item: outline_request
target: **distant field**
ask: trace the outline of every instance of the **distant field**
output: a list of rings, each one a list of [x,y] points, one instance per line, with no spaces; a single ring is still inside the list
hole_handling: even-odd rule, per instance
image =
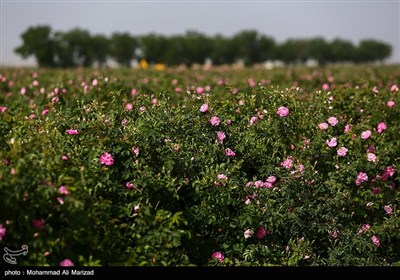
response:
[[[270,70],[252,68],[236,69],[221,67],[208,70],[168,69],[164,71],[121,69],[1,69],[0,75],[0,244],[12,250],[20,250],[22,245],[29,246],[29,253],[16,257],[19,265],[134,266],[325,266],[373,266],[400,265],[400,181],[398,173],[400,158],[400,67],[395,66],[332,66],[324,68],[293,67]]]

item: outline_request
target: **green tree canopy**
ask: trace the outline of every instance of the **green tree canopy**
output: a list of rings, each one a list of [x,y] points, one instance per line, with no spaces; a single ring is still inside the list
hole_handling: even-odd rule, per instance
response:
[[[371,62],[382,61],[391,54],[392,48],[390,45],[374,40],[362,40],[359,45],[358,49],[357,50],[357,58],[359,62]]]
[[[235,58],[235,50],[232,46],[232,39],[230,38],[225,37],[220,34],[218,34],[212,38],[211,43],[212,48],[211,53],[211,58],[214,64],[218,65],[225,64],[230,64],[234,62]]]
[[[25,58],[34,56],[39,66],[46,67],[90,67],[96,63],[100,67],[104,65],[108,58],[112,58],[122,66],[129,67],[134,58],[145,58],[151,63],[163,63],[169,65],[191,65],[195,63],[202,64],[209,57],[215,65],[230,64],[242,59],[247,66],[273,59],[282,61],[286,63],[303,63],[310,59],[316,59],[320,64],[349,62],[360,63],[382,62],[389,57],[392,51],[392,47],[386,43],[371,39],[363,40],[355,47],[352,42],[338,38],[328,43],[323,37],[289,39],[278,45],[273,38],[260,34],[256,30],[250,29],[241,31],[230,37],[219,34],[208,36],[194,30],[189,30],[185,34],[168,36],[152,33],[136,37],[126,32],[122,33],[118,32],[114,33],[109,37],[99,34],[93,36],[86,30],[75,28],[66,32],[53,32],[48,25],[39,25],[30,27],[21,34],[22,45],[16,48],[15,52]]]
[[[27,58],[33,55],[36,59],[39,66],[44,67],[50,67],[55,66],[54,57],[55,45],[54,38],[52,38],[52,31],[50,26],[46,25],[39,25],[34,27],[30,27],[20,35],[23,41],[22,45],[16,48],[15,51],[16,53],[21,55],[23,58]]]
[[[76,28],[64,33],[60,33],[60,32],[56,34],[57,50],[56,52],[58,64],[63,67],[74,67],[79,66],[88,67],[93,64],[93,46],[91,42],[91,37],[88,31]]]
[[[204,63],[205,59],[210,56],[212,46],[209,38],[205,35],[196,31],[188,31],[183,38],[184,45],[185,61],[184,59],[185,64],[189,65],[193,63],[197,63],[201,64]]]
[[[246,65],[250,65],[260,61],[260,51],[258,43],[258,35],[257,31],[253,30],[245,30],[235,34],[232,39],[232,46],[235,51],[235,59],[243,59]]]
[[[355,55],[355,48],[353,44],[349,41],[337,38],[330,43],[330,61],[335,62],[348,62],[353,60]]]
[[[166,48],[168,45],[168,40],[165,36],[156,34],[155,33],[151,33],[147,35],[145,35],[140,37],[140,44],[143,51],[143,55],[146,57],[149,62],[154,63],[165,63],[167,62],[166,53]]]
[[[317,37],[310,40],[309,41],[309,58],[311,58],[317,60],[319,64],[324,65],[330,58],[330,47],[328,43],[321,37]]]
[[[138,46],[138,42],[136,38],[132,36],[128,33],[113,33],[111,37],[111,56],[122,66],[129,67],[131,63],[135,56],[135,50]]]
[[[110,40],[106,37],[104,35],[98,34],[91,38],[91,43],[90,41],[92,52],[92,56],[94,61],[97,62],[100,67],[104,66],[105,62],[106,63],[107,59],[110,55],[111,50],[110,49]]]

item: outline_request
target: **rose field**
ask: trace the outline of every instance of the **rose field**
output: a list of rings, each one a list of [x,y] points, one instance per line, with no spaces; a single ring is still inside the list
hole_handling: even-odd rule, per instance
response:
[[[124,69],[58,69],[5,68],[0,71],[0,245],[17,251],[24,245],[29,246],[29,253],[17,257],[19,265],[30,266],[324,266],[400,266],[400,91],[400,68],[396,66],[357,66],[343,65],[320,68],[288,67],[269,70],[259,68],[167,69],[163,71]]]

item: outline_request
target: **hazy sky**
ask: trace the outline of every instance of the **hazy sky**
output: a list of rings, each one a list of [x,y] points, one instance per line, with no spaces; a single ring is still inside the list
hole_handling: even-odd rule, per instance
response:
[[[230,36],[244,29],[254,29],[263,34],[271,36],[280,43],[289,38],[307,38],[321,36],[329,41],[337,37],[349,40],[356,44],[363,39],[376,39],[391,44],[393,48],[393,53],[390,62],[400,63],[400,1],[372,1],[368,0],[356,1],[245,1],[172,1],[165,0],[153,1],[97,1],[91,0],[81,1],[75,0],[53,1],[15,0],[0,0],[1,9],[0,14],[1,31],[0,54],[0,65],[31,65],[35,63],[35,59],[23,60],[14,53],[14,48],[22,43],[20,37],[21,33],[31,26],[41,24],[47,24],[51,26],[53,31],[67,31],[73,28],[77,27],[89,30],[92,35],[98,33],[108,35],[114,32],[121,32],[126,31],[134,35],[147,34],[151,32],[168,35],[175,34],[182,34],[189,30],[194,30],[210,35],[218,33]]]

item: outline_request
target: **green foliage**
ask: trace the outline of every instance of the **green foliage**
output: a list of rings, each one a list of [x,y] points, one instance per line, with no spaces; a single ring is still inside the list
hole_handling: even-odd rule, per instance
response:
[[[133,37],[127,33],[113,33],[110,40],[111,44],[111,48],[110,46],[112,57],[122,66],[129,67],[135,55],[135,50],[137,46],[137,39]]]
[[[400,253],[399,184],[400,134],[398,118],[400,99],[392,84],[400,84],[400,71],[395,67],[294,69],[270,71],[255,70],[238,72],[217,70],[180,72],[176,70],[163,72],[116,70],[55,71],[20,69],[5,69],[0,75],[8,81],[0,83],[0,106],[8,108],[0,113],[0,224],[5,230],[0,245],[17,250],[23,244],[29,245],[29,254],[18,259],[20,265],[58,265],[63,259],[70,259],[75,265],[172,266],[372,266],[399,265]],[[339,122],[323,130],[317,126],[335,116]],[[106,151],[115,159],[111,165],[102,164],[100,158]],[[368,175],[368,181],[357,184],[356,180],[360,171]],[[280,107],[289,108],[289,114],[282,118],[277,112]],[[341,158],[337,153],[338,147],[346,147],[349,151]],[[212,115],[221,119],[218,127],[209,123]],[[210,86],[203,94],[196,93],[196,86]],[[215,252],[221,252],[225,257],[220,261],[210,256]],[[361,132],[372,130],[371,138],[361,139]],[[329,147],[326,141],[336,137],[337,147]],[[376,127],[382,121],[387,127],[381,134]],[[319,89],[330,78],[330,90]],[[367,152],[377,155],[375,161],[368,160]],[[208,104],[208,112],[200,112],[201,104]],[[218,131],[225,133],[224,141],[218,141]],[[236,156],[226,156],[226,148],[232,149]],[[390,99],[396,103],[391,109],[386,104]],[[389,165],[398,171],[388,174]],[[77,130],[79,134],[68,134],[67,130]],[[352,126],[348,132],[343,131],[348,123]],[[177,87],[185,89],[182,93],[175,91]],[[257,86],[248,84],[251,77]],[[39,81],[39,86],[32,85],[33,80]],[[372,91],[377,85],[379,93]]]
[[[20,55],[24,58],[27,58],[34,55],[37,60],[39,66],[47,67],[51,67],[55,66],[54,55],[55,57],[55,42],[51,35],[51,27],[46,25],[37,25],[39,26],[30,27],[21,34],[21,37],[23,41],[23,45],[15,49],[15,52]]]
[[[319,37],[308,39],[289,39],[278,46],[273,38],[260,34],[255,30],[243,30],[229,37],[218,34],[214,36],[207,36],[197,31],[191,30],[182,35],[165,36],[153,33],[140,36],[133,36],[126,32],[117,32],[112,34],[110,38],[100,35],[93,36],[87,31],[76,28],[66,32],[57,32],[52,35],[50,26],[39,26],[30,27],[20,35],[24,44],[14,50],[24,58],[34,55],[40,67],[64,67],[91,66],[96,62],[100,66],[104,65],[108,57],[114,59],[120,66],[129,67],[134,58],[138,59],[145,58],[152,64],[159,63],[170,65],[183,65],[204,64],[207,59],[211,59],[214,65],[230,64],[241,61],[247,66],[266,62],[268,60],[280,60],[288,64],[295,64],[304,63],[309,59],[315,60],[320,64],[343,62],[364,63],[382,62],[389,57],[392,51],[392,47],[386,43],[374,40],[362,40],[358,46],[354,46],[351,42],[336,38],[330,42],[326,42],[323,38]]]

